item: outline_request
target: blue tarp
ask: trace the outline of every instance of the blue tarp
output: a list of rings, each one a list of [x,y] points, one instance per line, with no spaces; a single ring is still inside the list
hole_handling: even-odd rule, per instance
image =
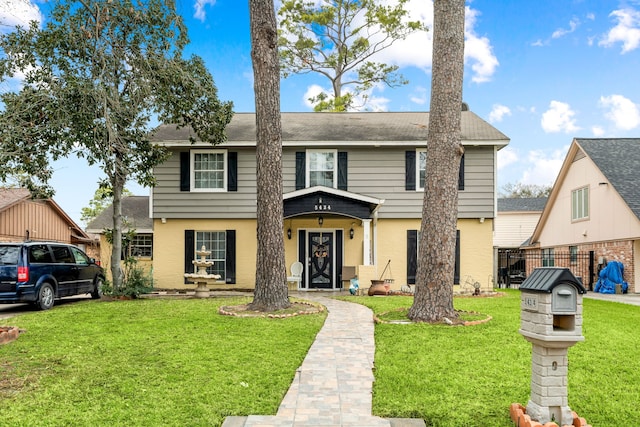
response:
[[[628,283],[623,280],[624,271],[624,267],[622,263],[618,261],[609,261],[605,267],[600,271],[598,280],[595,287],[594,291],[599,293],[608,294],[615,294],[615,285],[620,283],[623,293],[626,293],[628,289]]]

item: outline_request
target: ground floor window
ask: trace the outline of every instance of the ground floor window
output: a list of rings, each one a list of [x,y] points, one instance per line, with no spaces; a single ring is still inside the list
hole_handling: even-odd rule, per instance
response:
[[[554,257],[555,253],[554,248],[545,248],[547,249],[542,249],[542,266],[545,267],[552,267],[555,265],[555,261]]]
[[[417,263],[418,259],[419,236],[420,234],[418,230],[407,230],[407,284],[416,284]],[[453,284],[460,284],[460,230],[456,230],[455,258]]]
[[[209,274],[216,274],[221,276],[220,280],[225,280],[226,262],[226,231],[196,231],[195,236],[195,251],[199,251],[204,246],[210,253],[206,260],[214,262],[213,266],[209,267],[207,270]]]

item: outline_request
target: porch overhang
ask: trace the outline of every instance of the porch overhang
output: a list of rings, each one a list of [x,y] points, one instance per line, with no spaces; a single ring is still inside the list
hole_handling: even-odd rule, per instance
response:
[[[364,220],[372,218],[373,213],[384,203],[384,199],[380,199],[346,191],[322,186],[316,186],[287,193],[283,195],[284,211],[284,219],[304,215],[310,215],[329,214],[345,216]]]

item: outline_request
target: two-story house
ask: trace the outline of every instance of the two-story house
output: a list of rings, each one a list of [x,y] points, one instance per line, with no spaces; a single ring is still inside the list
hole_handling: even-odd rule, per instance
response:
[[[300,260],[304,266],[300,290],[337,290],[343,287],[342,267],[354,267],[362,287],[368,287],[369,279],[391,279],[395,288],[414,283],[417,263],[417,239],[421,220],[429,113],[424,112],[379,113],[282,113],[284,228],[286,266]],[[193,271],[194,251],[204,246],[211,251],[212,272],[221,276],[219,287],[254,288],[256,252],[256,138],[255,113],[236,113],[226,130],[228,141],[216,146],[199,142],[189,144],[190,128],[177,129],[172,125],[162,125],[154,132],[152,140],[169,148],[173,155],[154,170],[158,185],[152,189],[152,215],[154,226],[154,277],[158,288],[185,288],[184,273]],[[495,212],[496,163],[497,151],[508,144],[509,138],[467,109],[465,104],[462,113],[462,140],[465,150],[459,173],[459,210],[455,284],[471,277],[486,289],[492,286],[493,251],[492,236]]]

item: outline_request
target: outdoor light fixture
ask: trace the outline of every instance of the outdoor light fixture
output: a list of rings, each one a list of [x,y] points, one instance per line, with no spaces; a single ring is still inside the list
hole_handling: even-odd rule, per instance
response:
[[[287,231],[287,237],[290,241],[292,236],[292,232],[291,228],[288,228]]]
[[[318,217],[318,223],[321,227],[323,224],[323,217],[319,216],[321,217]]]
[[[351,227],[349,231],[349,235],[350,239],[353,239],[354,237],[355,232],[353,227]]]

